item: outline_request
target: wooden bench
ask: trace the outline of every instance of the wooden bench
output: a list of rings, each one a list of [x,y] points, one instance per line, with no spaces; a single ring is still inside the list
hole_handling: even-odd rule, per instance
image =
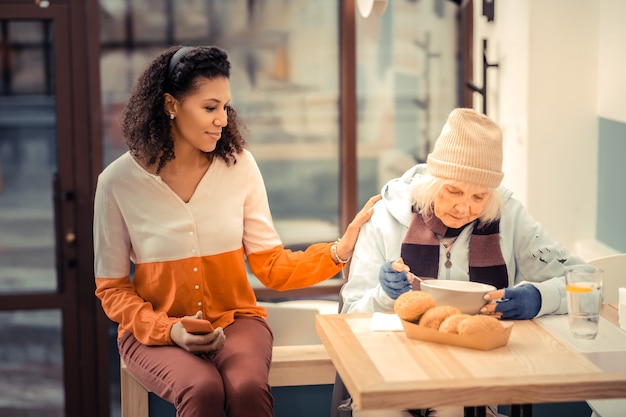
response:
[[[336,371],[323,345],[308,345],[274,346],[269,378],[269,383],[271,387],[288,386],[296,386],[330,384],[335,382]],[[121,417],[149,417],[149,401],[148,397],[149,391],[138,382],[128,370],[125,364],[121,360]]]

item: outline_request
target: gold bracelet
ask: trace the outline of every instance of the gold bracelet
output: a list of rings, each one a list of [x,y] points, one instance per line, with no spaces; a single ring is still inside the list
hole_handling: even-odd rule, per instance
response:
[[[345,260],[341,258],[338,254],[337,249],[337,245],[340,239],[337,239],[337,241],[335,241],[331,247],[331,251],[333,255],[337,262],[338,263],[346,263],[351,259],[349,258]]]

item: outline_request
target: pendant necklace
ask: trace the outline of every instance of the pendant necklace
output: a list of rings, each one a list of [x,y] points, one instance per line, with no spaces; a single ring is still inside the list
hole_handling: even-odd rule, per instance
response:
[[[451,258],[451,252],[450,254],[453,245],[456,239],[456,237],[451,237],[453,238],[443,238],[442,237],[441,242],[446,252],[446,260],[444,264],[445,268],[450,269],[452,265],[450,258]]]

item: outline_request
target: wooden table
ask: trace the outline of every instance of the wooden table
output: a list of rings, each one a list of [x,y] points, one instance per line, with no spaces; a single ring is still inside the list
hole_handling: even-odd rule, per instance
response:
[[[605,356],[615,363],[616,355],[620,355],[620,362],[626,362],[626,352],[594,353],[595,358],[579,353],[556,337],[534,320],[516,321],[507,346],[488,351],[481,351],[408,339],[402,331],[370,331],[371,314],[355,315],[338,314],[316,316],[316,329],[336,368],[352,397],[353,402],[362,410],[385,409],[411,409],[444,406],[481,406],[489,404],[530,404],[534,403],[580,401],[593,399],[626,397],[626,367],[597,365]],[[603,316],[616,323],[617,309],[603,307]]]

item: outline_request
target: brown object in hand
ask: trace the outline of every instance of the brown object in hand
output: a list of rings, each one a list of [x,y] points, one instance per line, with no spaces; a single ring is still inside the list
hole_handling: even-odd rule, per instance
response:
[[[394,311],[401,319],[412,322],[417,322],[426,311],[436,306],[436,303],[433,297],[428,293],[420,291],[410,291],[402,294],[397,298],[394,304]]]
[[[431,329],[438,330],[442,322],[448,317],[455,314],[461,314],[461,311],[457,308],[453,306],[444,305],[442,306],[437,306],[429,309],[423,314],[419,320],[419,325]]]
[[[489,332],[500,330],[504,328],[500,321],[494,317],[483,315],[475,315],[469,317],[462,321],[458,325],[458,333],[461,335],[469,335],[478,333]]]
[[[440,325],[438,330],[445,333],[458,334],[458,326],[460,322],[469,317],[472,317],[468,314],[463,313],[459,314],[454,314],[444,319]]]
[[[188,333],[200,335],[210,333],[214,331],[214,329],[210,321],[202,319],[191,318],[187,317],[183,317],[180,321],[185,329]]]

